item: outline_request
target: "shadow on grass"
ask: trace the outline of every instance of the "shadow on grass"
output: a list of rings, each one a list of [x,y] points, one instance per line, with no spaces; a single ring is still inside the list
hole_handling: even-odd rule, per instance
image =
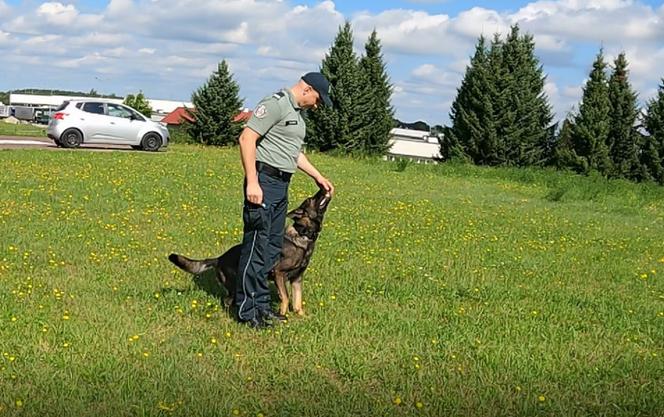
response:
[[[192,277],[192,280],[198,290],[202,290],[209,295],[215,298],[231,318],[235,318],[233,309],[232,300],[230,306],[225,305],[225,298],[229,296],[232,297],[233,294],[228,294],[227,290],[218,280],[214,269],[210,269],[199,274],[186,274]],[[175,291],[184,293],[195,290],[192,287],[180,289],[174,288],[162,288],[160,292],[165,293]],[[271,300],[273,301],[278,300],[278,292],[273,282],[269,282],[270,286]]]

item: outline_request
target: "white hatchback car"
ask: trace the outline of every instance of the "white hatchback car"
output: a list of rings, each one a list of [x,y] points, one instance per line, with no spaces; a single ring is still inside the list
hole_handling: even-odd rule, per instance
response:
[[[129,145],[135,149],[142,149],[148,151],[156,151],[169,145],[169,130],[163,125],[151,120],[132,108],[127,106],[98,99],[64,101],[55,111],[48,125],[47,134],[58,146],[69,148],[75,148],[82,144],[104,144]]]

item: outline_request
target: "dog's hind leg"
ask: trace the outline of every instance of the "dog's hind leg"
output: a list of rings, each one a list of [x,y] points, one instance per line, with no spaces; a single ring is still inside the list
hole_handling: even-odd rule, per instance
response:
[[[289,298],[288,291],[286,285],[286,275],[282,272],[274,271],[274,278],[275,284],[277,288],[280,301],[279,313],[282,315],[286,315],[288,313],[289,303]]]
[[[225,297],[223,297],[223,302],[226,309],[230,308],[232,304],[233,300],[233,294],[229,288],[230,284],[227,280],[226,277],[221,268],[217,268],[216,271],[216,277],[220,285],[225,289],[227,293]]]
[[[302,306],[302,282],[301,278],[292,281],[293,303],[293,309],[296,314],[300,316],[304,316],[305,314],[304,310]]]

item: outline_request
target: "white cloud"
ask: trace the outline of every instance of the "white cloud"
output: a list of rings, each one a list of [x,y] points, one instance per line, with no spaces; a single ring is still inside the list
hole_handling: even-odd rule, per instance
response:
[[[72,24],[76,19],[79,13],[73,4],[65,5],[58,2],[49,2],[47,3],[43,3],[37,10],[37,15],[45,18],[47,22],[58,25],[65,25]]]

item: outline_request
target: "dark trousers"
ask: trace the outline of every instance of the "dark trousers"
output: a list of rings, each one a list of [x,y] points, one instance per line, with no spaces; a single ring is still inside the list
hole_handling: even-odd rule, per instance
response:
[[[268,174],[264,171],[259,171],[258,175],[259,183],[263,192],[263,206],[248,202],[246,198],[246,178],[244,187],[245,193],[243,216],[244,227],[242,249],[238,269],[240,276],[236,283],[234,302],[239,320],[244,321],[257,318],[261,311],[270,308],[270,294],[267,278],[270,271],[279,259],[283,242],[284,229],[288,203],[288,192],[289,180]]]

